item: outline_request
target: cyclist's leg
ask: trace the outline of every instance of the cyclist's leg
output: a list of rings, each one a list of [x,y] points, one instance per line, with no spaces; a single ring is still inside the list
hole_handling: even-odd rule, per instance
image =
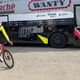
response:
[[[0,44],[0,55],[2,52],[2,44]]]
[[[3,57],[2,56],[3,50],[3,46],[4,45],[0,44],[0,62],[3,62]]]

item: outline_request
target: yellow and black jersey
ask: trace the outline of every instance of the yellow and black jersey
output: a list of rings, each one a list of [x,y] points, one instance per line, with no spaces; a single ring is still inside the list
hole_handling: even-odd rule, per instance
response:
[[[1,24],[0,27],[0,32],[1,30],[3,34],[7,41],[9,42],[10,40],[7,33],[6,32],[3,26]]]

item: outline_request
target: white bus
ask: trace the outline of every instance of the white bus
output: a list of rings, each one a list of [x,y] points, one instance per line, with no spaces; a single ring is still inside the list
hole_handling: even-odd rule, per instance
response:
[[[26,0],[22,1],[18,0],[5,0],[0,2],[1,6],[0,4],[0,21],[4,26],[10,37],[13,41],[15,43],[37,43],[48,44],[53,47],[60,48],[66,46],[66,44],[71,43],[69,42],[76,43],[77,45],[77,41],[80,36],[78,35],[79,31],[76,27],[80,25],[80,12],[79,14],[80,9],[80,5],[78,0],[60,0]],[[4,42],[3,38],[0,38],[3,40],[0,40],[2,43],[2,41]],[[3,35],[1,34],[0,34],[1,37]]]

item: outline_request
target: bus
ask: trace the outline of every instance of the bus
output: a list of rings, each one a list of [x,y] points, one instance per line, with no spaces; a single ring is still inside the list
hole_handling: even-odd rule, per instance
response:
[[[37,43],[50,45],[51,47],[60,48],[64,47],[68,44],[72,44],[79,45],[80,34],[79,29],[80,21],[79,19],[80,15],[79,10],[80,12],[80,4],[78,4],[80,1],[76,0],[77,1],[73,0],[58,0],[58,3],[57,0],[29,0],[26,2],[25,1],[25,0],[23,2],[18,0],[14,0],[10,1],[11,0],[6,0],[1,2],[2,5],[0,7],[1,7],[0,14],[0,21],[3,25],[11,39],[14,43]],[[1,39],[0,42],[5,42],[4,38],[3,37],[1,33],[0,35]],[[25,11],[25,6],[24,8],[22,7],[26,5],[25,4],[26,3],[27,3],[27,7]],[[20,5],[22,4],[24,3],[24,5],[22,6],[20,8]],[[20,1],[21,4],[18,4]],[[52,1],[53,3],[53,4],[51,3]],[[5,5],[2,4],[5,3]]]

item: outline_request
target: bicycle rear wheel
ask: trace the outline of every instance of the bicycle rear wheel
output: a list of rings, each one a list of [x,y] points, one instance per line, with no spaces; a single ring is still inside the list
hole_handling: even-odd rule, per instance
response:
[[[3,54],[3,58],[4,62],[8,68],[13,68],[14,64],[14,60],[12,54],[7,50],[5,50]]]

